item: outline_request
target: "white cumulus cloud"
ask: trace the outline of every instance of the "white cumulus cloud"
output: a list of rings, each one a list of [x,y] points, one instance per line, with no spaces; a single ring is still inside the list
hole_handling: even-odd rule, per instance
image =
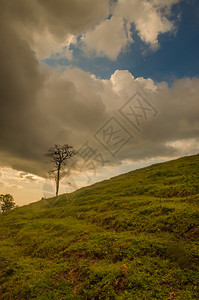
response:
[[[131,26],[134,25],[136,31],[140,37],[145,43],[150,45],[152,49],[156,49],[159,47],[158,38],[159,34],[160,34],[175,30],[175,24],[169,20],[170,10],[172,6],[181,0],[160,1],[158,0],[118,0],[113,11],[111,18],[102,22],[93,29],[86,32],[82,38],[82,47],[85,53],[91,53],[92,50],[98,56],[106,56],[111,59],[116,59],[120,52],[126,48],[133,40],[131,29]]]

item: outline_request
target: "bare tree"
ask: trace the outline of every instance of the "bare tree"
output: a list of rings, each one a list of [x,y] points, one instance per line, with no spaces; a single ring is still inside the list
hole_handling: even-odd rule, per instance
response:
[[[56,196],[58,196],[60,179],[61,179],[62,175],[61,172],[66,164],[66,161],[72,157],[77,154],[73,147],[68,145],[69,144],[59,145],[56,144],[48,150],[46,154],[46,156],[50,158],[50,160],[54,165],[55,168],[49,172],[54,175],[55,180],[56,184]]]

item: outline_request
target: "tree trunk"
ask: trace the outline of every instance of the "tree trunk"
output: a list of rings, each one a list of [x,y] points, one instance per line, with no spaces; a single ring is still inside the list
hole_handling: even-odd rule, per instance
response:
[[[57,174],[56,187],[56,198],[58,196],[59,188],[60,174],[60,163],[57,170]]]

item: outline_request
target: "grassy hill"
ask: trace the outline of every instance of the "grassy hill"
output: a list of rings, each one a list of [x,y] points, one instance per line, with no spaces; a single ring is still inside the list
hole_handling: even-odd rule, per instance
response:
[[[79,190],[73,193],[28,205],[0,215],[0,231],[1,235],[0,254],[0,299],[7,299],[153,299],[199,299],[199,154],[164,163],[154,165],[124,174]]]

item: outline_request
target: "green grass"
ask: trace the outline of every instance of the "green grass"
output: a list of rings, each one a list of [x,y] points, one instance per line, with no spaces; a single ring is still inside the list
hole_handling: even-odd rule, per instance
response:
[[[7,299],[144,299],[199,299],[199,155],[195,155],[133,171],[79,190],[71,194],[37,202],[0,215],[0,230],[1,234],[0,255],[0,299]]]

